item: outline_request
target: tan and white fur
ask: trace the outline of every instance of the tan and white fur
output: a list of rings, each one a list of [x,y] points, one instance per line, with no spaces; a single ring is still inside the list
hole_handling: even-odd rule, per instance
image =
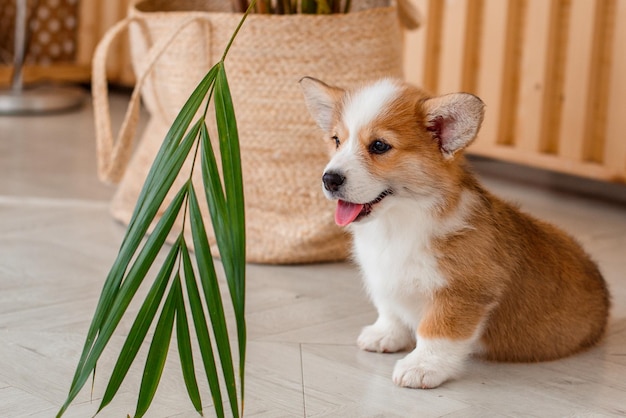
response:
[[[402,387],[433,388],[461,374],[468,358],[473,355],[497,361],[530,362],[557,359],[583,350],[599,341],[605,330],[609,307],[609,296],[606,285],[597,267],[574,239],[550,224],[535,219],[486,191],[467,168],[462,150],[473,141],[483,120],[484,104],[476,96],[461,93],[432,97],[419,89],[394,79],[384,79],[351,91],[331,86],[307,76],[300,81],[309,111],[325,133],[332,156],[321,178],[325,196],[338,202],[336,222],[348,227],[354,238],[354,256],[361,268],[366,289],[379,314],[376,322],[362,330],[357,342],[361,349],[377,352],[412,351],[396,363],[392,380]]]

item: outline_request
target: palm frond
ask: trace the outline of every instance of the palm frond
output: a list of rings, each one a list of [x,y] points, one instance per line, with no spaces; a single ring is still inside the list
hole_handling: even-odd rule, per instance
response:
[[[182,372],[190,401],[198,413],[202,414],[202,403],[195,369],[187,311],[190,312],[216,415],[225,416],[220,379],[221,374],[233,418],[243,415],[244,379],[246,339],[245,310],[245,231],[244,197],[237,126],[224,64],[228,49],[255,2],[252,1],[228,45],[221,60],[204,77],[181,110],[168,132],[148,174],[117,256],[106,278],[66,400],[56,416],[61,417],[95,371],[99,359],[165,243],[166,238],[171,235],[176,218],[183,217],[183,228],[188,222],[194,245],[195,257],[191,258],[182,230],[168,253],[141,305],[114,367],[98,410],[102,411],[113,399],[128,373],[158,314],[158,318],[149,347],[135,413],[136,417],[144,417],[153,401],[167,357],[174,327]],[[143,240],[157,216],[176,179],[183,175],[180,170],[188,159],[193,159],[193,167],[198,154],[191,149],[201,150],[201,168],[205,192],[202,196],[207,202],[235,315],[239,360],[239,392],[218,277],[191,172],[188,179],[170,202],[148,238]],[[222,170],[217,170],[216,155],[209,140],[206,119],[207,106],[198,120],[192,123],[203,103],[208,103],[213,94]],[[214,335],[211,342],[209,327]],[[214,354],[212,342],[218,350]]]

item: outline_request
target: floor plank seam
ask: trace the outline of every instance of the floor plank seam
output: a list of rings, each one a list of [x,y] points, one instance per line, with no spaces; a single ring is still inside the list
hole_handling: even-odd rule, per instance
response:
[[[300,363],[301,385],[302,391],[303,413],[303,417],[305,418],[307,417],[306,400],[305,388],[304,371],[303,360],[302,343],[300,343],[299,346]]]

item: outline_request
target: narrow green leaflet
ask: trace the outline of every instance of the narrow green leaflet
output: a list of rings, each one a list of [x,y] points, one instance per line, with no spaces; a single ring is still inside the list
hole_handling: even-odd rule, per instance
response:
[[[207,305],[213,331],[216,341],[220,341],[217,347],[225,383],[231,408],[235,418],[239,417],[236,383],[234,373],[232,355],[217,276],[212,258],[204,224],[194,189],[189,187],[189,212],[194,248],[200,279],[204,292],[205,301]]]
[[[180,280],[174,280],[166,300],[154,333],[150,348],[147,357],[139,393],[135,418],[140,418],[144,416],[148,409],[153,399],[160,381],[167,356],[171,339],[176,310],[176,299],[177,292],[180,292]]]
[[[233,105],[224,67],[220,65],[216,80],[215,95],[215,108],[223,170],[227,208],[227,212],[230,218],[231,252],[227,252],[223,258],[227,260],[227,265],[232,269],[229,284],[234,305],[236,309],[244,309],[241,305],[245,299],[245,283],[241,267],[245,267],[245,261],[240,257],[235,257],[234,254],[245,254],[245,230],[244,197],[241,162],[238,133]]]
[[[244,195],[238,131],[232,99],[223,62],[218,69],[215,85],[215,109],[222,161],[227,210],[229,216],[230,250],[223,253],[222,258],[225,267],[227,281],[233,306],[235,311],[239,347],[241,391],[244,392],[244,373],[246,345],[245,301],[245,257],[240,256],[245,253],[246,240],[245,235]],[[219,251],[222,255],[222,246]]]
[[[193,356],[187,316],[186,312],[185,303],[182,290],[180,274],[177,275],[174,280],[179,282],[176,291],[176,332],[178,348],[182,372],[186,387],[191,401],[196,411],[202,414],[202,404],[195,373]]]
[[[206,200],[207,200],[212,223],[218,246],[220,250],[220,254],[227,252],[232,248],[230,226],[231,228],[231,218],[228,212],[226,204],[226,199],[222,186],[215,156],[206,126],[201,128],[202,159],[201,168]]]
[[[224,417],[224,412],[215,359],[208,330],[207,323],[191,260],[188,250],[184,242],[181,249],[183,264],[186,288],[197,337],[206,374],[208,380],[215,411],[218,418]]]

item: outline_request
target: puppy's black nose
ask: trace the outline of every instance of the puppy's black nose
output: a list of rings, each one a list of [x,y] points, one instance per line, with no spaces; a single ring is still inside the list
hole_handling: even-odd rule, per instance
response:
[[[330,171],[325,173],[324,173],[322,178],[325,189],[332,192],[336,192],[345,181],[345,177],[336,172]]]

